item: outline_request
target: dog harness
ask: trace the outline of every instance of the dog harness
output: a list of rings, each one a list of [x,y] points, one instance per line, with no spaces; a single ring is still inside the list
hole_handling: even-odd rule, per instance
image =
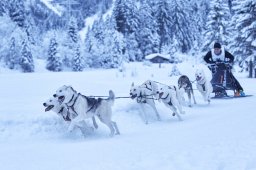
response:
[[[147,86],[145,88],[151,91],[153,91],[152,87],[152,85],[150,89],[147,85],[148,84],[144,84]],[[150,84],[151,86],[151,83]]]
[[[75,111],[74,106],[80,94],[79,92],[75,99],[74,99],[75,96],[75,94],[73,94],[72,98],[70,100],[68,103],[66,103],[66,105],[69,111],[69,109],[72,109],[73,112],[76,114],[76,116],[78,116],[77,112]],[[69,103],[71,103],[71,105],[69,106]],[[73,104],[72,104],[72,101],[73,101]],[[74,100],[73,99],[74,99]]]
[[[198,81],[198,84],[200,84],[202,87],[203,88],[203,91],[206,91],[205,84],[206,82],[205,79],[202,79]],[[203,81],[204,81],[204,82]],[[203,82],[203,83],[202,83]]]
[[[140,94],[137,98],[137,102],[140,103],[146,103],[146,99],[142,94],[142,92],[140,92]],[[143,101],[143,99],[144,99],[144,100]]]
[[[64,107],[62,107],[58,113],[62,115],[63,119],[66,121],[71,121],[70,116],[69,114],[71,113],[69,112],[68,111],[66,116],[65,117],[62,113],[64,109]]]
[[[167,104],[171,106],[173,105],[171,101],[171,97],[170,100]],[[160,98],[166,100],[169,96],[169,92],[168,95],[164,98]]]

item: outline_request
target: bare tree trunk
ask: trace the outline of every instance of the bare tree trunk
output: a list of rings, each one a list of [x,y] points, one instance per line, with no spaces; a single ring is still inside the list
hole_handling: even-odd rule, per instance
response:
[[[256,56],[254,56],[254,78],[256,78]]]
[[[249,78],[252,78],[253,70],[253,61],[251,59],[249,62]]]

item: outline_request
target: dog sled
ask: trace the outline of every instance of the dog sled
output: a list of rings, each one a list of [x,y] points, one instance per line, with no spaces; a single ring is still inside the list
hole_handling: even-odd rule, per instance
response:
[[[213,93],[215,93],[215,96],[212,98],[232,98],[247,97],[252,95],[236,96],[229,96],[226,91],[227,90],[231,90],[235,92],[235,91],[237,88],[236,80],[231,71],[232,67],[229,63],[225,62],[217,62],[219,63],[211,64],[209,66],[210,71],[211,69],[212,74],[212,78],[211,83],[213,87]]]

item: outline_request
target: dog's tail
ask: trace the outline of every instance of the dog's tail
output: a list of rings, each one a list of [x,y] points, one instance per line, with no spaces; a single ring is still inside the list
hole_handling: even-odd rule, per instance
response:
[[[114,92],[111,90],[109,90],[109,95],[108,100],[112,103],[110,104],[114,104],[115,96]]]

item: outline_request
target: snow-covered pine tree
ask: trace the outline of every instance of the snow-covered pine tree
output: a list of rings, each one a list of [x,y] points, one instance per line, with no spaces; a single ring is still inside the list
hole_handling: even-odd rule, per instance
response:
[[[58,43],[57,43],[55,38],[51,38],[49,47],[48,52],[47,64],[46,67],[48,70],[57,72],[62,71],[62,64],[60,56],[58,52]]]
[[[31,16],[27,17],[31,19],[26,20],[24,24],[24,30],[28,38],[28,42],[32,45],[35,45],[36,41],[34,37],[36,33],[37,33],[38,36],[38,33],[34,31],[36,30],[35,28],[35,24],[32,24],[32,20],[33,21],[30,17]]]
[[[131,53],[134,52],[135,56],[139,55],[139,50],[140,49],[131,49],[131,51],[129,51],[127,49],[127,40],[122,33],[121,33],[116,30],[116,26],[113,17],[110,17],[106,19],[105,23],[106,29],[104,32],[104,43],[106,47],[108,47],[106,52],[111,60],[111,62],[108,67],[109,68],[117,68],[125,61],[129,61],[129,57],[128,53],[131,52]],[[134,36],[134,42],[136,45],[136,41]],[[132,51],[133,50],[138,50],[138,51]]]
[[[137,7],[133,0],[116,0],[115,3],[115,5],[113,11],[113,15],[115,19],[114,21],[116,22],[116,27],[117,31],[121,32],[125,37],[130,34],[136,31],[138,27],[139,20],[138,16],[139,12]]]
[[[83,71],[83,70],[85,67],[85,63],[83,57],[82,57],[80,52],[80,48],[78,45],[75,51],[75,54],[72,60],[73,61],[72,68],[73,71]]]
[[[139,22],[140,22],[139,17],[139,12],[141,11],[139,11],[137,6],[135,2],[134,4],[134,0],[127,0],[125,1],[126,9],[127,25],[129,26],[127,31],[128,34],[131,34],[135,32],[138,28]]]
[[[22,43],[22,48],[20,62],[20,66],[23,72],[34,72],[34,63],[32,54],[30,50],[26,41],[25,39]]]
[[[4,14],[3,16],[0,16],[0,59],[1,60],[6,64],[10,58],[9,57],[15,52],[17,56],[16,59],[16,66],[19,66],[19,58],[21,55],[21,44],[26,36],[23,30],[23,28],[17,26],[17,24],[11,20],[11,19],[8,15]],[[15,38],[15,42],[14,44],[13,44],[13,40],[12,37]],[[15,47],[13,46],[15,43]],[[9,65],[6,66],[9,67]],[[16,51],[11,51],[14,50]]]
[[[115,17],[116,27],[117,31],[121,33],[126,34],[126,33],[128,29],[126,12],[125,0],[116,0],[114,6],[113,13],[114,19]]]
[[[138,47],[138,33],[139,33],[138,29],[140,21],[139,18],[139,14],[140,12],[137,6],[137,3],[133,3],[135,2],[132,0],[128,0],[124,1],[124,3],[125,8],[124,13],[123,13],[125,17],[123,23],[125,23],[126,27],[124,28],[124,32],[121,32],[124,36],[126,42],[125,53],[127,53],[130,58],[129,60],[134,60],[141,61],[142,57],[141,51]]]
[[[126,52],[129,57],[128,56],[130,62],[131,61],[142,61],[143,56],[139,47],[138,43],[136,39],[135,33],[132,33],[126,37],[126,44],[125,42],[126,46]]]
[[[165,45],[169,45],[170,39],[172,38],[173,34],[171,28],[172,24],[173,25],[171,16],[171,12],[174,12],[169,9],[171,9],[170,2],[169,0],[160,0],[155,2],[156,4],[155,8],[154,9],[155,17],[157,24],[157,32],[160,38],[159,45],[159,52],[161,52],[162,47]]]
[[[68,28],[67,39],[65,44],[67,49],[66,50],[65,58],[64,60],[64,64],[68,67],[73,68],[72,64],[76,62],[72,61],[77,57],[73,57],[77,55],[77,49],[79,45],[80,47],[80,42],[81,42],[78,35],[78,31],[77,22],[75,18],[73,17],[71,17],[70,22],[68,26]],[[84,63],[81,63],[81,65],[84,65]]]
[[[94,41],[93,34],[93,33],[89,27],[88,30],[85,37],[86,37],[84,41],[84,48],[81,49],[84,49],[85,65],[87,67],[91,67],[92,65],[92,61],[93,63],[92,59],[93,59],[92,53],[93,39]]]
[[[170,23],[169,27],[170,30],[171,42],[177,42],[177,44],[178,50],[184,53],[189,51],[193,47],[194,41],[197,35],[198,35],[198,31],[196,26],[196,22],[195,22],[193,17],[195,14],[192,8],[191,7],[192,5],[190,1],[176,0],[174,0],[169,3],[170,8]]]
[[[157,23],[154,17],[153,5],[152,5],[150,1],[146,0],[144,0],[143,2],[142,0],[139,10],[139,22],[138,29],[136,32],[138,44],[138,46],[142,53],[142,59],[147,55],[153,53],[158,53],[159,51],[159,46],[160,38],[157,32]],[[140,61],[140,59],[136,59],[139,61]]]
[[[103,38],[104,40],[103,30],[104,32],[105,28],[102,28],[103,22],[103,21],[101,18],[100,21],[95,21],[92,27],[88,32],[85,41],[85,52],[87,55],[86,61],[85,62],[91,67],[96,68],[100,68],[101,66],[101,59],[104,49],[103,42],[104,42]]]
[[[238,60],[244,60],[249,57],[254,57],[256,52],[256,2],[253,0],[245,0],[242,2],[238,0],[234,0],[233,3],[233,7],[234,15],[232,19],[233,23],[235,23],[236,27],[236,33],[230,46],[231,46],[232,51],[237,58],[241,58]]]
[[[171,71],[169,75],[170,77],[175,76],[180,76],[181,74],[176,64],[174,64],[171,69]]]
[[[68,29],[68,33],[69,39],[71,46],[74,44],[78,43],[78,33],[77,22],[75,18],[73,17],[71,17]]]
[[[203,46],[202,51],[207,51],[212,43],[217,41],[223,44],[223,45],[227,45],[227,42],[229,37],[229,33],[227,30],[228,26],[229,28],[230,15],[230,11],[226,0],[214,0],[210,1],[210,6],[209,10],[208,17],[204,33],[203,32],[204,38],[204,42]]]
[[[3,14],[6,13],[6,0],[2,0],[1,2],[0,0],[0,16],[1,16],[5,15]]]
[[[14,69],[15,67],[18,63],[18,58],[15,39],[13,36],[11,39],[11,43],[9,53],[6,57],[6,65],[9,67],[7,68]]]
[[[23,27],[25,22],[25,17],[26,19],[25,14],[26,14],[25,9],[24,2],[26,1],[15,0],[11,0],[9,3],[9,14],[12,20],[17,23],[18,26]]]
[[[123,61],[127,61],[128,59],[126,58],[128,58],[127,54],[124,49],[126,49],[125,40],[124,36],[120,33],[113,29],[110,29],[105,32],[104,46],[108,48],[106,48],[104,49],[104,53],[101,61],[104,68],[117,68],[121,65]]]
[[[186,29],[189,29],[189,34],[193,35],[194,39],[193,43],[192,41],[193,46],[191,50],[192,54],[197,54],[198,52],[202,46],[204,38],[202,32],[204,29],[205,24],[206,26],[207,17],[209,10],[208,11],[209,5],[209,1],[207,0],[199,0],[195,1],[188,1],[184,2],[187,4],[183,7],[185,8],[184,11],[186,11],[187,17],[189,16],[188,25],[189,23],[189,28],[186,27]],[[191,24],[191,28],[190,26]]]
[[[87,59],[90,63],[90,67],[99,68],[117,68],[122,62],[124,60],[127,58],[126,53],[124,39],[123,35],[116,30],[115,27],[115,22],[111,22],[110,20],[114,21],[113,20],[113,18],[108,18],[104,22],[102,17],[97,21],[95,21],[91,30],[87,35],[85,42],[86,48],[85,46],[86,52],[86,53],[91,55],[87,55]]]

